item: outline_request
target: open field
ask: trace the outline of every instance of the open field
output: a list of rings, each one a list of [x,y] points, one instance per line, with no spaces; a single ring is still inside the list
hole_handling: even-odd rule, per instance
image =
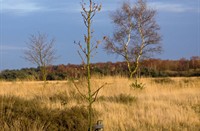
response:
[[[118,77],[106,77],[101,79],[97,77],[92,79],[92,87],[94,90],[101,86],[105,82],[109,83],[99,93],[98,100],[94,103],[95,115],[96,119],[100,119],[103,120],[105,131],[132,131],[136,130],[138,131],[142,130],[147,131],[162,130],[171,131],[169,130],[184,131],[188,130],[191,131],[200,131],[200,78],[141,78],[139,81],[145,84],[145,88],[141,90],[130,87],[132,81],[126,78]],[[85,115],[87,104],[81,97],[73,85],[73,83],[69,81],[60,81],[48,82],[46,87],[44,89],[42,82],[30,82],[21,81],[17,82],[0,82],[0,130],[41,130],[75,130],[74,127],[69,127],[70,124],[76,123],[76,130],[83,130],[83,126],[87,119],[87,115]],[[86,88],[84,85],[84,80],[76,82],[81,91],[86,92]],[[81,116],[79,117],[75,117],[73,116]],[[66,129],[65,126],[69,126]]]

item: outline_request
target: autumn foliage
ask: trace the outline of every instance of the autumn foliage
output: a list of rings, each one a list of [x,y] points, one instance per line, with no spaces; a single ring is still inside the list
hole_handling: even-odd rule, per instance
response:
[[[140,76],[141,77],[155,77],[184,76],[200,76],[200,57],[196,56],[194,56],[189,59],[183,58],[182,58],[178,60],[170,60],[152,59],[142,60],[141,62],[141,66],[138,71],[136,75]],[[54,65],[48,66],[48,71],[49,73],[47,77],[47,80],[58,80],[77,79],[82,78],[86,76],[85,70],[83,66],[84,65],[69,64],[65,64],[67,65],[61,64],[63,65]],[[91,73],[92,75],[103,76],[127,76],[128,78],[129,73],[127,69],[127,67],[126,62],[108,62],[104,63],[95,63],[91,64]],[[3,80],[40,80],[39,71],[39,67],[37,68],[26,68],[18,70],[5,70],[0,73],[0,79]]]

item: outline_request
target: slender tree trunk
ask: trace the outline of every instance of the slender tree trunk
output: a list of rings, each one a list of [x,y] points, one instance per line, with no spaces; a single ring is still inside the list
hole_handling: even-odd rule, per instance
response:
[[[90,52],[91,54],[90,50],[91,51],[90,47],[91,43],[91,21],[92,1],[90,0],[90,11],[88,13],[88,17],[87,24],[88,22],[87,35],[88,35],[87,38],[87,76],[88,92],[88,98],[89,96],[88,101],[89,102],[88,109],[88,115],[89,127],[90,131],[92,131],[92,101],[91,86],[91,79],[90,64]]]
[[[128,59],[126,61],[128,67],[129,73],[129,78],[132,79],[133,77],[131,65]]]
[[[43,83],[44,85],[42,86],[46,87],[46,81],[47,75],[46,66],[42,66],[41,68],[40,66],[41,71],[42,75],[41,73],[42,77],[42,81],[45,83]]]
[[[139,58],[141,57],[137,57],[135,62],[135,66],[133,71],[130,73],[130,78],[133,78],[133,75],[137,72],[139,65]]]
[[[133,77],[132,71],[131,64],[129,60],[128,48],[129,42],[130,44],[131,36],[132,25],[131,21],[132,23],[130,16],[128,20],[129,21],[130,27],[128,32],[128,36],[127,41],[124,48],[125,56],[125,57],[127,64],[129,72],[129,78],[132,79]]]
[[[142,57],[144,47],[145,45],[145,39],[142,31],[141,22],[142,21],[141,18],[142,20],[141,15],[138,22],[138,28],[142,42],[140,48],[139,53],[136,57],[135,62],[135,66],[133,71],[131,72],[130,77],[131,79],[133,76],[137,71],[139,67],[139,62],[141,55]],[[137,82],[137,79],[136,80]]]
[[[95,49],[92,44],[91,42],[92,36],[91,28],[92,22],[92,20],[96,13],[97,12],[101,10],[101,5],[99,5],[93,2],[93,0],[88,0],[89,4],[89,8],[88,11],[86,7],[86,3],[82,3],[82,9],[83,11],[81,12],[84,22],[85,25],[87,29],[87,34],[83,37],[85,37],[85,40],[86,48],[82,48],[81,44],[80,43],[78,44],[81,50],[82,50],[86,57],[86,63],[84,62],[86,68],[87,82],[87,89],[88,87],[87,95],[82,94],[76,85],[77,84],[74,84],[80,94],[87,100],[88,104],[88,125],[89,131],[92,131],[92,124],[93,118],[92,120],[93,110],[92,105],[95,101],[97,97],[99,91],[104,85],[98,88],[96,91],[92,92],[91,87],[91,71],[90,66],[91,52]],[[95,46],[97,49],[98,44],[97,42],[97,45]],[[82,58],[81,54],[79,52],[79,54],[81,57]],[[84,61],[83,58],[82,60]]]

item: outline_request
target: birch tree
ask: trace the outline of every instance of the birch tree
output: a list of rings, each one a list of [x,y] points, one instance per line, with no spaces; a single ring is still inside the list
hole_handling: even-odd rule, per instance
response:
[[[148,7],[146,1],[142,0],[138,0],[133,6],[130,2],[124,2],[121,8],[112,13],[111,18],[114,25],[115,25],[115,29],[112,37],[104,37],[105,41],[105,49],[108,53],[115,54],[122,56],[125,60],[127,64],[128,69],[130,78],[132,78],[134,74],[136,74],[137,70],[138,70],[141,58],[144,57],[142,58],[148,57],[155,53],[159,53],[161,50],[161,44],[160,46],[161,37],[159,33],[160,28],[155,19],[156,14],[156,10],[152,9]]]

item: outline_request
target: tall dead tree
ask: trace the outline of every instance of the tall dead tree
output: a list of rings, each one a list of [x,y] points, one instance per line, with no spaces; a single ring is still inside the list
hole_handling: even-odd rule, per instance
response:
[[[115,30],[112,37],[105,37],[106,44],[105,45],[105,49],[108,53],[115,54],[122,56],[125,60],[126,61],[130,76],[131,79],[135,73],[136,74],[137,71],[139,67],[139,64],[141,57],[148,57],[154,53],[157,53],[161,51],[160,40],[161,42],[161,37],[159,33],[160,28],[155,19],[156,11],[156,10],[149,8],[144,0],[138,0],[133,6],[128,2],[124,2],[121,8],[116,11],[111,15],[112,21],[113,22],[115,26]]]
[[[94,53],[100,43],[100,41],[97,41],[93,43],[92,39],[94,31],[91,29],[92,25],[92,22],[96,13],[100,11],[101,9],[101,4],[99,5],[92,1],[94,0],[88,0],[86,1],[82,1],[81,6],[82,6],[82,10],[81,15],[82,15],[84,24],[87,30],[87,34],[84,35],[84,40],[85,44],[83,44],[80,42],[77,43],[75,42],[79,46],[82,53],[78,51],[78,55],[79,54],[81,58],[83,63],[86,70],[87,84],[87,94],[85,94],[80,91],[78,86],[77,86],[74,81],[74,84],[76,88],[83,98],[87,100],[88,104],[88,127],[90,131],[92,131],[92,118],[93,110],[92,106],[96,99],[99,92],[106,84],[103,85],[97,89],[95,90],[97,91],[92,92],[91,81],[91,69],[90,65],[91,61],[91,56],[95,54]],[[86,62],[85,60],[86,57]],[[88,5],[90,6],[87,6]]]
[[[47,66],[51,64],[56,59],[54,47],[55,40],[54,39],[48,40],[48,38],[46,34],[37,33],[39,34],[35,35],[30,35],[29,40],[27,43],[27,50],[25,50],[24,55],[25,60],[29,61],[30,63],[35,64],[40,68],[42,79],[45,83],[46,82],[47,72]]]

